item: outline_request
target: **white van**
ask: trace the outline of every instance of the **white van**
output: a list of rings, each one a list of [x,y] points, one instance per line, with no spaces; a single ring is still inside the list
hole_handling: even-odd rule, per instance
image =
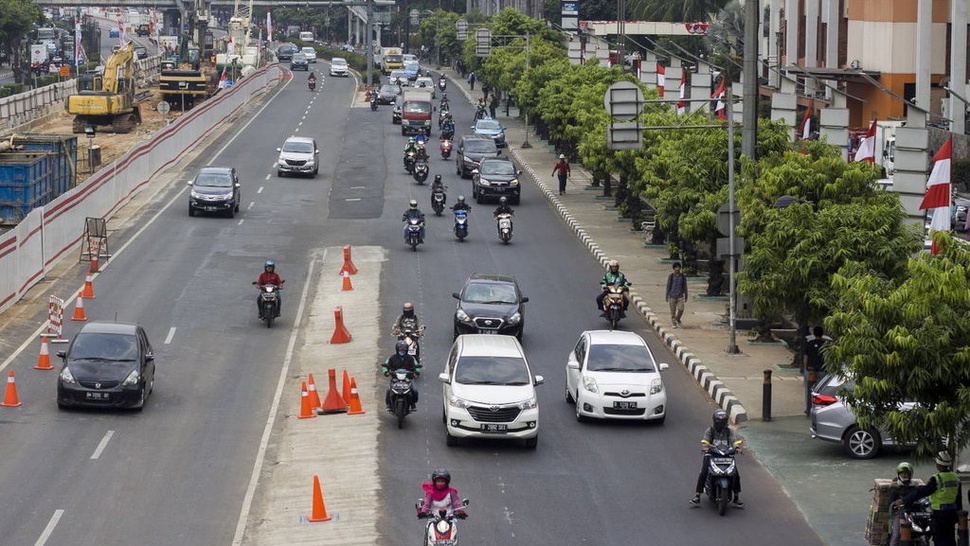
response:
[[[302,41],[312,42],[314,40],[314,36],[312,32],[306,31],[304,31],[299,33],[299,39]]]

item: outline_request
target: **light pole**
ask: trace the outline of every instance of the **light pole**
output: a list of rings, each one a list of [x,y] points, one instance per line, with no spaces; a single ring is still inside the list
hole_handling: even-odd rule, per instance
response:
[[[441,71],[440,43],[440,16],[442,8],[441,5],[441,0],[438,0],[438,8],[435,14],[435,48],[436,70]]]
[[[524,150],[532,147],[529,141],[529,114],[528,109],[525,109],[524,115],[525,125],[525,140],[521,146]],[[525,49],[526,55],[526,62],[525,77],[528,78],[530,67],[530,35],[526,33],[526,45]]]

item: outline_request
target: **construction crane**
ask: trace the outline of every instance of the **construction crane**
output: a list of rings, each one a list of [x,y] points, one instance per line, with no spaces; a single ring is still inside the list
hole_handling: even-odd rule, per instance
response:
[[[119,133],[129,133],[141,120],[140,106],[135,102],[134,54],[135,42],[128,42],[109,57],[102,72],[89,72],[80,75],[78,81],[78,92],[69,96],[64,104],[67,112],[74,115],[73,133],[85,133],[85,126],[111,126],[113,131]]]

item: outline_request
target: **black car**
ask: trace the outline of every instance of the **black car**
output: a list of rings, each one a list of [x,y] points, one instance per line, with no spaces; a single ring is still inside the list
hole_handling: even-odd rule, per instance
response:
[[[475,135],[462,136],[456,149],[456,172],[463,178],[471,178],[473,170],[478,168],[480,162],[485,158],[498,156],[500,153],[494,141],[491,137]]]
[[[402,95],[402,90],[400,86],[395,84],[383,84],[378,91],[378,104],[390,105],[394,104],[398,96]]]
[[[484,158],[480,163],[473,175],[472,181],[473,195],[478,203],[489,197],[507,197],[511,205],[518,205],[520,201],[520,192],[521,186],[519,178],[521,171],[517,170],[512,162],[505,158]]]
[[[143,328],[136,324],[113,322],[91,322],[84,325],[72,340],[66,351],[60,351],[56,354],[63,359],[63,365],[58,379],[57,394],[58,407],[86,406],[142,409],[153,389],[155,368],[153,351]]]
[[[187,182],[191,187],[189,202],[189,216],[194,216],[197,212],[220,213],[232,218],[235,212],[239,212],[241,196],[241,188],[236,171],[233,167],[208,166],[201,169],[194,180]]]
[[[306,55],[302,53],[294,53],[291,59],[290,69],[294,71],[299,70],[309,71],[309,61]]]
[[[452,294],[458,301],[454,323],[454,337],[471,333],[513,335],[521,341],[524,325],[524,304],[530,300],[522,294],[513,275],[502,274],[474,274],[470,275],[461,291]]]
[[[276,54],[278,60],[283,61],[288,61],[292,59],[295,52],[300,51],[294,44],[290,43],[286,43],[281,45],[277,47]]]

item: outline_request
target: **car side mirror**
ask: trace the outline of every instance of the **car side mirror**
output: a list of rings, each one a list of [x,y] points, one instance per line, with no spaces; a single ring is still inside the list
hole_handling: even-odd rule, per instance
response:
[[[522,175],[522,171],[521,170],[517,170],[516,173],[517,177],[519,175]]]
[[[240,188],[241,186],[241,184],[237,182],[233,185],[237,188]]]
[[[450,376],[448,373],[444,373],[439,374],[438,379],[443,383],[449,384],[451,383]]]
[[[61,350],[56,352],[56,355],[61,358],[66,358],[66,351]]]
[[[276,148],[277,153],[278,152],[281,152],[281,148]]]
[[[193,181],[189,180],[191,181],[187,181],[187,185],[191,186],[193,185]]]
[[[458,292],[453,292],[452,297],[456,299],[460,299],[460,296]]]
[[[662,370],[667,370],[669,367],[670,366],[666,363],[659,363],[658,366],[659,370],[664,371]]]
[[[316,151],[315,149],[315,154],[319,154],[320,152],[320,151],[318,148]]]
[[[575,370],[579,370],[579,363],[576,358],[575,353],[571,352],[568,357],[567,362],[567,368]]]
[[[154,361],[154,357],[152,353],[149,353],[145,355],[145,360],[148,361]]]
[[[542,385],[544,382],[544,377],[540,375],[536,375],[533,384],[537,386]]]
[[[525,303],[529,301],[529,298],[524,296],[523,296],[520,301],[523,303]]]

